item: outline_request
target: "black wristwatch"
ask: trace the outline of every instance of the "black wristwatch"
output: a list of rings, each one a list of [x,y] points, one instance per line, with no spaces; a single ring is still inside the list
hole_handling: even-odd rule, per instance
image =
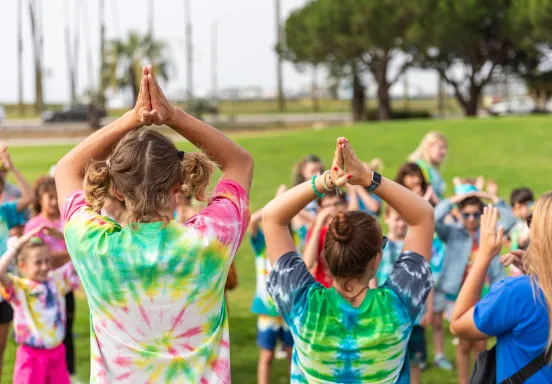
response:
[[[378,173],[376,172],[372,172],[372,176],[371,185],[365,188],[368,192],[372,192],[376,190],[379,186],[380,185],[382,180],[382,176]]]

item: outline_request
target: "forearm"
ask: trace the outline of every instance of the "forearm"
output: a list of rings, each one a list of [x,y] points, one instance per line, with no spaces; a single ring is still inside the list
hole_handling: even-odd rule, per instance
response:
[[[177,108],[173,118],[167,123],[170,127],[197,147],[203,151],[217,163],[223,171],[231,167],[239,167],[245,163],[250,163],[250,155],[246,150],[231,140],[225,135],[215,128]]]
[[[356,190],[356,186],[351,186],[348,191],[348,196],[349,200],[348,207],[348,211],[358,211],[360,208],[358,194]]]
[[[433,209],[430,204],[421,197],[410,191],[406,188],[386,178],[382,178],[380,186],[373,192],[380,197],[399,213],[399,214],[411,228],[430,221],[433,223],[434,219]],[[372,182],[366,182],[367,186]]]
[[[363,188],[359,188],[358,193],[358,195],[369,211],[378,213],[380,210],[381,206],[379,202],[375,199]]]
[[[23,199],[30,202],[33,198],[33,191],[31,187],[25,178],[18,169],[14,166],[11,170],[13,174],[17,181],[18,185],[21,189],[22,195],[21,199]]]
[[[9,285],[11,281],[8,276],[8,269],[15,259],[19,250],[18,248],[9,248],[0,258],[0,284],[5,287]]]
[[[321,230],[318,226],[314,226],[310,237],[305,246],[303,254],[303,259],[309,271],[315,267],[316,267],[318,262],[319,242]]]
[[[52,263],[55,269],[56,268],[62,266],[68,262],[70,261],[70,256],[68,252],[66,251],[59,251],[55,252],[51,252],[52,262]]]
[[[262,221],[262,210],[258,210],[258,211],[254,213],[251,217],[249,227],[249,231],[251,235],[251,236],[255,237],[257,235],[261,221]]]
[[[487,275],[490,262],[486,257],[479,255],[469,273],[462,287],[453,310],[451,320],[452,326],[454,326],[454,322],[459,319],[478,302],[481,297],[483,286]]]
[[[115,146],[119,141],[123,137],[129,132],[142,126],[136,119],[131,110],[113,122],[92,134],[74,148],[58,162],[56,169],[56,174],[64,175],[62,177],[76,177],[83,178],[87,162],[91,159],[104,159],[110,154]]]
[[[442,201],[438,203],[434,210],[435,220],[438,223],[444,223],[445,218],[450,214],[454,207],[454,203],[453,203],[449,200],[442,200]]]

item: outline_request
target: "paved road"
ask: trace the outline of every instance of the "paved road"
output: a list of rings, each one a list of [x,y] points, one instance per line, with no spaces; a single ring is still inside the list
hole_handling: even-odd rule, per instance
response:
[[[245,126],[252,125],[281,123],[292,124],[310,124],[318,122],[333,123],[343,122],[351,120],[350,113],[305,113],[303,114],[270,114],[248,115],[220,116],[216,118],[212,116],[206,116],[205,121],[210,124],[215,124],[220,123]],[[42,130],[40,131],[63,130],[81,130],[86,127],[86,123],[63,123],[43,124],[40,119],[21,119],[19,120],[6,120],[0,126],[0,132],[3,130],[11,132]],[[103,121],[104,125],[113,120],[112,118],[108,118]]]

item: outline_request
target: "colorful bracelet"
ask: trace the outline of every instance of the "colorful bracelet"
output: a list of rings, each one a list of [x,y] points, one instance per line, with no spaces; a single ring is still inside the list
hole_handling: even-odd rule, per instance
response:
[[[323,185],[325,190],[328,191],[332,191],[333,189],[334,188],[329,188],[326,182],[326,175],[329,174],[329,171],[325,171],[322,176],[323,176]],[[330,182],[331,180],[331,174],[330,176]]]
[[[322,198],[324,197],[324,193],[320,193],[316,188],[315,181],[318,176],[314,175],[311,179],[311,182],[312,188],[315,194],[318,198]]]

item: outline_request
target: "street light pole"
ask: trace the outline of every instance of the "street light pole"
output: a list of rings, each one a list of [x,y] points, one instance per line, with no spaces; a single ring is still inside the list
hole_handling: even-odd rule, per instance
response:
[[[283,87],[283,72],[282,67],[283,61],[280,54],[278,52],[277,63],[277,77],[278,99],[278,104],[280,112],[285,110],[285,103]],[[277,41],[278,47],[281,43],[281,37],[282,33],[281,22],[281,7],[280,0],[275,0],[275,10]]]
[[[187,69],[187,98],[188,103],[193,100],[194,96],[193,95],[193,51],[192,34],[191,13],[190,0],[184,0],[185,11],[186,39],[186,47]]]

